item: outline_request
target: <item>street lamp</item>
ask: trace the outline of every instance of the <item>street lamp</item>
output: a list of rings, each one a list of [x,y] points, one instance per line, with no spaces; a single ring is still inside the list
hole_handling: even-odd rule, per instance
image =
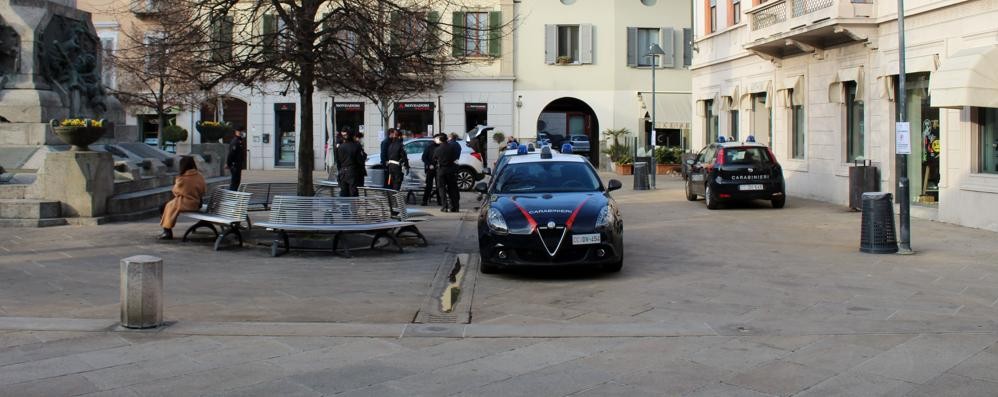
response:
[[[899,219],[900,227],[898,253],[904,255],[914,254],[910,242],[910,201],[908,169],[907,164],[910,151],[910,126],[906,118],[906,55],[904,17],[904,0],[898,0],[898,30],[899,50],[898,54],[899,64],[899,90],[897,102],[897,112],[896,141],[907,139],[904,151],[899,150],[896,144],[895,148],[897,180],[897,201],[899,205]],[[903,137],[897,136],[898,127],[908,131]]]
[[[652,101],[651,124],[651,144],[650,169],[651,179],[650,184],[652,189],[656,188],[656,167],[655,148],[657,140],[656,133],[656,86],[655,73],[657,57],[666,54],[662,48],[657,44],[652,43],[649,47],[649,51],[646,56],[651,58],[652,62],[651,66],[652,76]]]

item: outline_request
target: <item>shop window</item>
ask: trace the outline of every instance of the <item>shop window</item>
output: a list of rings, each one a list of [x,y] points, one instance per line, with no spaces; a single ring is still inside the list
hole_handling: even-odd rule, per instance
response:
[[[851,162],[864,158],[865,148],[864,103],[862,98],[856,98],[857,86],[855,81],[844,82],[846,94],[846,161]]]
[[[802,159],[806,158],[806,126],[807,120],[803,104],[792,104],[791,109],[792,137],[792,157],[795,159]],[[793,97],[792,92],[790,97]]]
[[[752,131],[749,133],[754,136],[757,142],[771,146],[772,138],[772,114],[771,110],[767,104],[768,98],[767,93],[763,92],[761,93],[755,93],[751,95],[752,105]]]
[[[906,76],[905,96],[906,120],[910,123],[911,141],[911,153],[908,157],[908,167],[910,175],[911,202],[923,205],[935,206],[939,199],[938,188],[940,177],[939,164],[942,151],[939,109],[931,106],[931,99],[929,95],[929,73],[913,73]],[[895,92],[899,92],[899,88],[895,80]]]
[[[979,117],[979,125],[980,129],[979,142],[980,149],[979,158],[979,166],[978,171],[984,173],[998,174],[998,109],[994,108],[983,108],[978,111]]]

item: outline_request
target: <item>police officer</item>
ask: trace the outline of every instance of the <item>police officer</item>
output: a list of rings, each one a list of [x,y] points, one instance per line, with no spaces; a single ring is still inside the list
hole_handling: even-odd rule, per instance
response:
[[[422,160],[424,165],[425,177],[425,183],[421,205],[426,207],[431,197],[438,192],[434,189],[434,183],[437,178],[436,173],[437,168],[434,154],[439,145],[435,137],[429,146],[427,145],[422,154]],[[443,197],[437,194],[437,201],[438,205],[442,205]]]
[[[387,148],[387,155],[383,154],[381,155],[386,158],[388,179],[388,187],[397,191],[401,189],[402,183],[404,177],[403,168],[408,171],[410,167],[404,147],[403,141],[396,129],[389,129],[389,144]]]
[[[228,154],[226,162],[226,168],[230,170],[231,178],[229,190],[237,191],[241,182],[241,172],[245,165],[246,160],[245,151],[245,143],[243,139],[243,131],[240,129],[235,129],[233,138],[229,142]]]
[[[366,161],[366,155],[363,150],[354,133],[349,132],[346,141],[340,144],[336,150],[336,154],[338,174],[338,183],[340,187],[340,197],[354,197],[359,196],[358,186],[363,182],[364,172],[364,165]]]
[[[457,156],[460,152],[460,148],[456,142],[449,141],[446,134],[441,133],[436,136],[435,140],[439,143],[439,147],[435,151],[435,157],[437,165],[437,173],[438,193],[445,202],[441,212],[455,212],[459,211],[459,194],[456,177],[457,171]],[[457,150],[455,153],[455,146]]]

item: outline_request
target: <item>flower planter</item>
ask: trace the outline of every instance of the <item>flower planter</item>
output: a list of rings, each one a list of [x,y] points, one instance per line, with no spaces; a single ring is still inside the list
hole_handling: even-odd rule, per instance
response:
[[[226,123],[212,125],[208,124],[203,124],[202,122],[198,122],[194,125],[201,135],[203,143],[217,143],[219,139],[232,134],[234,130],[232,126]]]
[[[616,172],[621,175],[633,175],[633,164],[615,164],[616,168]]]
[[[661,175],[677,175],[681,173],[681,164],[656,164],[656,174]]]
[[[50,121],[54,132],[64,143],[71,145],[70,151],[89,151],[89,145],[100,139],[104,134],[106,130],[106,124],[103,120],[97,121],[86,119],[72,119],[80,124],[78,125],[62,125],[62,122],[55,120]]]

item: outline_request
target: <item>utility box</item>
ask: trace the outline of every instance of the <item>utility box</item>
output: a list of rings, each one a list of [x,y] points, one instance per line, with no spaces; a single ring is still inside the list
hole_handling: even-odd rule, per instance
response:
[[[880,191],[880,176],[878,167],[874,166],[871,161],[867,160],[857,162],[849,168],[849,205],[850,209],[859,211],[863,209],[862,194],[868,192],[876,192]]]

